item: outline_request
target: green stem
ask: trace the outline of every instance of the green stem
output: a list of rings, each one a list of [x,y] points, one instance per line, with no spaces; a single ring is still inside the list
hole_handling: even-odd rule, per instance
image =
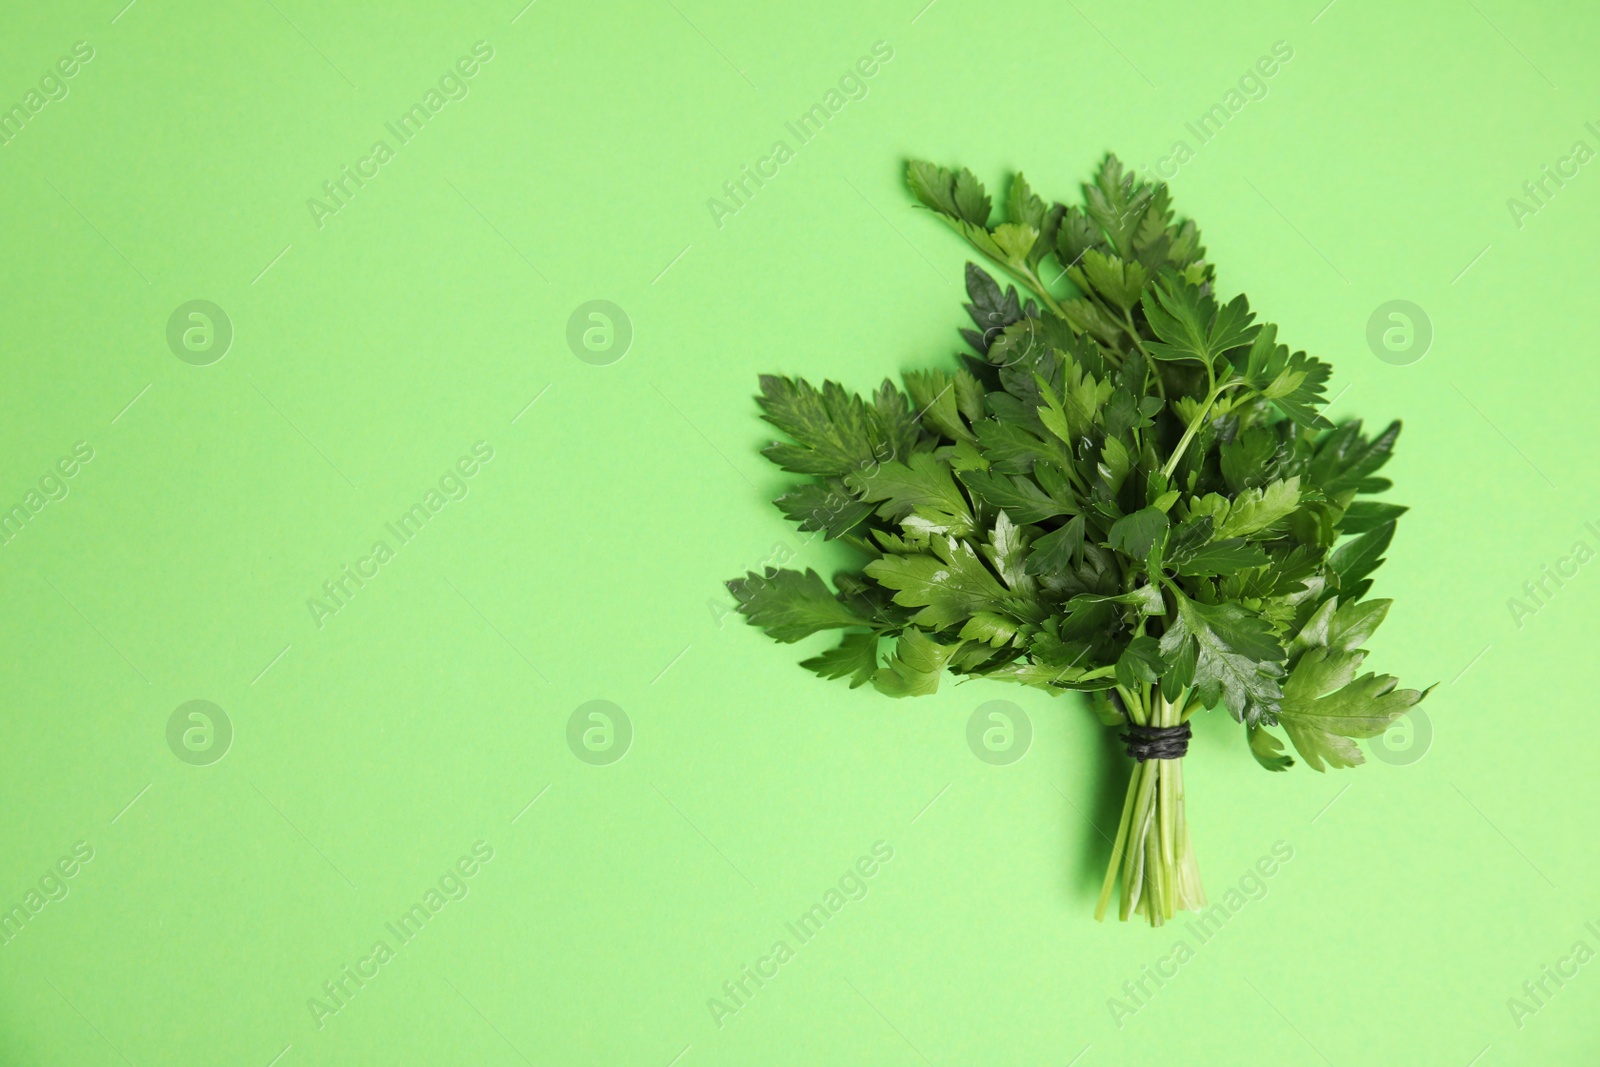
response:
[[[1135,836],[1128,850],[1128,863],[1123,872],[1123,890],[1120,917],[1124,922],[1128,919],[1139,902],[1148,898],[1146,882],[1151,868],[1149,852],[1149,824],[1156,783],[1156,771],[1153,760],[1137,763],[1130,789],[1138,790],[1129,833]]]
[[[1187,447],[1204,423],[1213,404],[1226,390],[1245,384],[1239,379],[1216,383],[1208,364],[1208,377],[1212,383],[1200,410],[1189,426],[1162,470],[1163,477],[1170,477]]]
[[[1029,270],[1028,274],[1032,281],[1030,286],[1040,297],[1057,317],[1065,319],[1066,315],[1062,307],[1049,292],[1042,282],[1033,272]]]
[[[1142,700],[1123,686],[1117,685],[1115,689],[1122,699],[1129,718],[1134,723],[1141,726],[1149,724],[1147,718]]]
[[[1134,763],[1107,872],[1095,910],[1097,920],[1104,920],[1119,874],[1122,882],[1120,916],[1124,921],[1137,912],[1155,926],[1173,918],[1178,911],[1200,909],[1206,905],[1185,816],[1182,760],[1150,760]],[[1132,722],[1160,726],[1175,726],[1188,717],[1190,692],[1182,690],[1169,702],[1154,687],[1117,687]]]
[[[1164,385],[1159,368],[1159,363],[1150,359],[1147,363],[1147,374],[1153,377],[1157,393],[1164,406],[1167,402],[1167,397]]]
[[[1148,364],[1153,367],[1155,362],[1143,345],[1139,334],[1133,322],[1130,311],[1123,311],[1122,322],[1126,327],[1127,331],[1135,346],[1146,358]]]
[[[1016,280],[1025,286],[1038,296],[1057,317],[1066,319],[1065,312],[1034,272],[1030,270],[1019,270],[1008,263],[991,257],[981,249],[976,249]]]
[[[1107,871],[1095,912],[1096,921],[1103,921],[1107,911],[1123,856],[1129,832],[1130,815],[1132,810],[1136,791],[1135,786],[1140,773],[1136,764],[1133,781],[1126,795]]]
[[[1159,824],[1161,853],[1169,871],[1176,867],[1176,828],[1174,816],[1173,780],[1170,770],[1176,766],[1176,761],[1158,760],[1158,782],[1161,818]],[[1157,725],[1165,727],[1175,725],[1175,710],[1166,701],[1158,699]]]
[[[1206,392],[1205,402],[1200,407],[1200,412],[1190,424],[1178,444],[1162,469],[1162,474],[1169,478],[1173,476],[1173,470],[1178,469],[1178,462],[1202,426],[1205,426],[1205,415],[1211,411],[1211,405],[1230,389],[1241,386],[1246,383],[1236,378],[1232,381],[1220,382],[1211,377],[1211,389]],[[1205,372],[1210,376],[1211,370],[1209,365]]]
[[[1183,436],[1162,470],[1162,476],[1170,478],[1184,452],[1204,422],[1205,418],[1217,396],[1216,392],[1212,391],[1207,396],[1199,412],[1187,428]]]

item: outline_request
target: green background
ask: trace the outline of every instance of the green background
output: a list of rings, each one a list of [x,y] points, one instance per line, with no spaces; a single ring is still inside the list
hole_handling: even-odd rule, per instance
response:
[[[1600,1057],[1600,964],[1588,963],[1519,1027],[1506,1001],[1600,926],[1593,833],[1596,568],[1584,568],[1519,621],[1507,603],[1599,522],[1592,261],[1600,171],[1587,165],[1519,225],[1506,201],[1596,133],[1600,18],[1586,5],[1471,2],[1121,3],[825,2],[779,7],[676,0],[408,5],[143,0],[43,5],[7,0],[0,22],[0,107],[20,102],[79,40],[95,54],[0,152],[1,511],[19,504],[80,440],[94,455],[1,551],[0,907],[19,905],[80,841],[94,854],[0,950],[0,1061],[9,1064],[1237,1064],[1587,1064]],[[756,453],[768,438],[750,397],[763,370],[870,387],[887,374],[953,359],[964,247],[910,201],[900,176],[907,155],[972,166],[996,190],[1020,167],[1044,195],[1069,199],[1105,150],[1151,167],[1181,138],[1197,151],[1172,179],[1178,210],[1199,219],[1224,292],[1244,291],[1290,343],[1335,363],[1334,414],[1405,420],[1393,497],[1411,505],[1376,587],[1396,600],[1371,664],[1436,691],[1383,745],[1395,755],[1349,772],[1262,774],[1224,714],[1204,716],[1186,768],[1196,848],[1214,900],[1281,842],[1294,853],[1214,938],[1090,918],[1127,762],[1080,701],[981,681],[903,703],[815,679],[795,664],[826,641],[779,647],[731,615],[722,580],[779,557],[827,571],[844,558],[794,532],[768,502],[788,481]],[[320,228],[307,205],[480,40],[494,58]],[[481,441],[494,458],[321,627],[306,605]],[[309,1003],[481,842],[494,857],[320,1029]],[[1396,366],[1368,349],[1368,316],[1389,299],[1415,301],[1435,331],[1425,359]],[[191,366],[167,345],[167,319],[191,299],[219,304],[235,334],[221,361]],[[197,698],[223,708],[234,734],[223,759],[195,767],[168,747],[168,719]],[[622,307],[634,336],[620,361],[581,361],[567,343],[568,316],[594,298]],[[633,733],[623,759],[596,767],[568,747],[568,718],[591,699],[623,708]],[[1033,733],[1023,758],[997,767],[968,748],[968,718],[996,698],[1021,707]],[[807,145],[785,130],[881,40],[894,54]],[[785,931],[879,841],[894,854],[807,945]],[[1281,40],[1294,54],[1205,146],[1187,128]],[[795,155],[720,228],[706,202],[782,138]],[[782,938],[795,956],[720,1027],[707,1002]],[[1193,958],[1120,1020],[1107,1004],[1182,941]]]

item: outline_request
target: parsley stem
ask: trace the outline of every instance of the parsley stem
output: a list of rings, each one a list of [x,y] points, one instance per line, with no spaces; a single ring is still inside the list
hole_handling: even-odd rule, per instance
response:
[[[1170,478],[1184,452],[1203,424],[1212,405],[1220,394],[1220,389],[1213,387],[1208,393],[1199,411],[1186,430],[1161,472],[1163,477]]]
[[[1145,357],[1147,378],[1153,376],[1156,391],[1163,403],[1167,400],[1166,393],[1159,369],[1159,365],[1144,346],[1132,319],[1131,310],[1124,310],[1123,319],[1130,337],[1138,351]]]
[[[1121,881],[1120,917],[1125,920],[1137,912],[1156,926],[1173,918],[1178,911],[1202,908],[1205,902],[1191,843],[1184,807],[1182,759],[1153,759],[1134,763],[1107,871],[1095,912],[1097,920],[1104,920],[1119,877]],[[1188,719],[1191,690],[1184,687],[1169,702],[1155,686],[1118,687],[1114,687],[1126,708],[1129,721],[1140,725],[1175,726]]]
[[[1160,760],[1156,762],[1159,768],[1158,774],[1161,854],[1168,873],[1176,865],[1174,803],[1172,770],[1176,768],[1178,761]],[[1168,727],[1176,725],[1176,708],[1163,699],[1158,698],[1159,725]]]
[[[1135,346],[1153,367],[1154,361],[1142,343],[1142,340],[1133,322],[1130,311],[1125,310],[1122,316],[1122,322],[1126,327],[1127,331]]]
[[[1140,764],[1136,764],[1133,776],[1124,803],[1105,878],[1095,912],[1096,921],[1104,920],[1115,885],[1118,872],[1121,866],[1129,834],[1129,824],[1137,790]]]
[[[1065,312],[1035,273],[1030,270],[1024,275],[1013,274],[1021,280],[1033,290],[1056,316],[1063,319],[1067,318]]]
[[[1119,917],[1126,922],[1142,899],[1149,899],[1144,890],[1151,866],[1149,852],[1150,832],[1155,800],[1159,761],[1149,760],[1136,763],[1129,789],[1137,791],[1130,828],[1129,862],[1123,873],[1123,899]]]
[[[1170,477],[1187,447],[1203,424],[1214,402],[1227,390],[1245,384],[1242,380],[1236,378],[1222,383],[1215,383],[1213,374],[1212,379],[1213,383],[1197,415],[1187,429],[1162,471],[1163,477]],[[1208,375],[1212,374],[1208,366]]]
[[[1140,699],[1122,685],[1117,685],[1115,689],[1122,699],[1129,720],[1136,725],[1149,725],[1144,706]]]

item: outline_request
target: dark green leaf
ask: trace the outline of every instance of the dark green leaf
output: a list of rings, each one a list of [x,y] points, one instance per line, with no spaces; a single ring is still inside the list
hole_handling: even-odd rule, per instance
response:
[[[972,531],[975,521],[967,501],[955,483],[950,468],[930,453],[916,453],[905,463],[895,462],[883,463],[869,470],[853,473],[846,478],[847,484],[867,501],[883,503],[878,512],[883,517],[924,533],[963,535]]]
[[[1048,518],[1076,513],[1079,509],[1072,500],[1053,498],[1031,478],[974,470],[960,472],[960,480],[980,499],[994,509],[1006,509],[1020,524],[1036,523]]]
[[[1162,656],[1171,662],[1178,655],[1194,657],[1193,682],[1202,703],[1209,707],[1222,702],[1235,717],[1252,724],[1277,713],[1284,654],[1273,635],[1272,627],[1262,618],[1231,602],[1206,606],[1180,594],[1176,596],[1178,614],[1160,644]]]
[[[1339,521],[1338,526],[1340,532],[1348,534],[1364,533],[1386,523],[1390,523],[1408,510],[1406,506],[1375,501],[1358,501],[1351,504]]]
[[[850,688],[856,688],[871,680],[878,667],[878,635],[872,632],[846,633],[838,647],[829,650],[801,662],[801,666],[827,679],[850,677]]]
[[[1018,299],[1015,287],[1007,287],[1003,295],[999,286],[991,276],[974,263],[969,262],[966,267],[966,288],[971,302],[964,306],[977,329],[962,329],[962,334],[973,348],[981,354],[987,353],[991,344],[1009,326],[1024,318],[1024,311]]]
[[[1081,208],[1069,205],[1062,218],[1057,232],[1056,249],[1061,262],[1068,267],[1080,262],[1087,249],[1105,246],[1105,239]]]
[[[1152,187],[1138,181],[1134,174],[1125,172],[1117,157],[1112,153],[1104,161],[1093,184],[1084,187],[1088,214],[1110,242],[1117,253],[1132,257],[1134,235],[1138,232],[1152,197]]]
[[[874,507],[857,499],[840,478],[831,479],[800,486],[777,498],[774,502],[803,531],[823,530],[826,538],[837,538],[853,529],[872,513]]]
[[[1059,442],[1045,437],[1017,424],[987,419],[974,425],[974,430],[993,470],[1004,473],[1029,473],[1037,460],[1048,460],[1064,466],[1072,461]]]
[[[1279,772],[1288,770],[1295,761],[1285,753],[1283,743],[1265,727],[1258,724],[1247,727],[1248,741],[1252,755],[1261,766],[1269,771]]]
[[[1400,421],[1392,422],[1380,435],[1369,440],[1361,434],[1361,421],[1354,420],[1344,423],[1322,438],[1309,468],[1310,478],[1329,497],[1360,487],[1389,460],[1401,429]],[[1374,487],[1362,490],[1368,492],[1380,491]]]
[[[859,397],[848,393],[837,383],[826,381],[820,393],[804,380],[765,375],[760,380],[763,394],[757,398],[766,420],[792,437],[798,444],[775,443],[764,448],[762,453],[785,469],[799,474],[842,475],[873,465],[908,450],[891,401],[882,410],[869,406]]]
[[[1211,540],[1215,517],[1211,514],[1199,514],[1180,523],[1172,528],[1165,546],[1165,562],[1170,565],[1179,565],[1185,562]]]
[[[1157,542],[1163,538],[1168,528],[1168,517],[1157,508],[1147,507],[1128,515],[1124,516],[1112,524],[1108,533],[1108,542],[1111,548],[1139,561],[1146,559]]]
[[[1194,576],[1218,576],[1234,574],[1241,570],[1267,565],[1269,561],[1267,554],[1259,547],[1248,542],[1242,537],[1213,542],[1197,549],[1181,561],[1167,560],[1176,566],[1180,574]]]
[[[1309,766],[1321,772],[1325,762],[1334,767],[1352,767],[1365,761],[1352,739],[1381,735],[1393,721],[1423,698],[1424,693],[1408,689],[1396,689],[1397,680],[1393,676],[1369,674],[1352,677],[1362,661],[1362,654],[1317,647],[1304,653],[1285,684],[1277,719]]]
[[[1082,555],[1085,530],[1085,519],[1080,514],[1060,528],[1035,540],[1025,566],[1029,574],[1038,575],[1063,573],[1075,568]]]
[[[886,588],[895,590],[894,602],[903,606],[921,608],[911,619],[918,626],[941,630],[956,626],[978,612],[1000,612],[1015,604],[967,541],[936,537],[930,545],[935,555],[888,555],[868,563],[865,568],[867,574]]]
[[[941,675],[947,663],[960,647],[960,643],[949,645],[939,643],[926,633],[914,628],[908,628],[900,635],[894,652],[885,668],[877,670],[873,678],[875,688],[887,695],[897,697],[931,694],[937,690]]]
[[[1300,352],[1291,354],[1289,348],[1276,342],[1276,325],[1262,324],[1247,354],[1236,362],[1243,380],[1253,390],[1276,405],[1294,422],[1310,428],[1325,428],[1332,425],[1315,410],[1324,403],[1324,387],[1332,370],[1329,366]]]
[[[1278,436],[1265,427],[1257,426],[1248,429],[1220,447],[1220,468],[1229,489],[1237,493],[1249,488],[1257,488],[1267,480],[1267,472],[1279,446]]]
[[[740,603],[737,610],[775,639],[787,643],[797,641],[821,630],[870,625],[870,621],[839,600],[815,571],[778,570],[770,569],[763,575],[751,571],[746,578],[728,581],[726,585]]]
[[[936,370],[921,372],[908,372],[904,376],[907,392],[915,409],[912,420],[920,418],[922,423],[938,431],[953,441],[976,441],[964,418],[960,403],[964,397],[970,397],[974,391],[980,391],[976,382],[968,372],[960,370],[952,374]],[[911,452],[908,447],[903,454]]]
[[[913,193],[922,204],[939,213],[953,217],[960,217],[960,211],[955,200],[955,176],[949,171],[927,162],[914,160],[908,166],[908,183]]]
[[[1391,520],[1337,546],[1328,557],[1328,565],[1339,577],[1341,589],[1348,589],[1372,572],[1382,561],[1383,554],[1388,547],[1395,531],[1395,523]]]
[[[955,176],[953,188],[953,198],[957,213],[961,219],[975,226],[986,227],[992,210],[991,201],[982,184],[968,169],[962,168]]]
[[[1115,665],[1115,675],[1119,683],[1131,690],[1144,683],[1154,683],[1158,681],[1163,667],[1156,639],[1148,636],[1139,636],[1130,641]]]
[[[1250,324],[1254,317],[1242,293],[1226,305],[1220,306],[1197,286],[1187,283],[1168,270],[1144,293],[1143,306],[1147,320],[1160,342],[1148,342],[1144,349],[1157,359],[1172,360],[1194,359],[1209,364],[1227,350],[1249,343],[1258,329]]]

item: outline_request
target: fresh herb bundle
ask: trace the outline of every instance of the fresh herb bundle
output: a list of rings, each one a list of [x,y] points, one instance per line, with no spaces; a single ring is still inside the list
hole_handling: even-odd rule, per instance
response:
[[[1354,739],[1375,736],[1425,695],[1386,675],[1356,674],[1391,601],[1364,598],[1405,507],[1363,498],[1390,488],[1377,473],[1391,456],[1400,423],[1370,437],[1354,419],[1335,426],[1319,414],[1330,366],[1280,343],[1276,326],[1257,322],[1243,294],[1221,301],[1194,222],[1175,219],[1167,187],[1138,180],[1109,155],[1079,205],[1046,204],[1018,173],[996,226],[990,198],[972,172],[911,162],[908,183],[919,201],[1028,291],[1024,297],[969,263],[966,343],[959,368],[911,372],[862,399],[833,382],[762,376],[763,417],[793,439],[762,450],[784,470],[810,477],[775,502],[799,527],[851,545],[867,559],[828,584],[815,571],[771,570],[728,582],[747,620],[783,643],[839,628],[841,643],[801,666],[898,697],[934,693],[944,672],[1089,694],[1105,723],[1120,727],[1134,765],[1096,917],[1104,918],[1120,870],[1122,920],[1137,912],[1155,924],[1206,903],[1185,818],[1182,763],[1194,711],[1223,705],[1241,723],[1251,755],[1272,772],[1292,766],[1275,726],[1315,770],[1364,762]],[[1059,294],[1042,279],[1064,275],[1073,290]]]

